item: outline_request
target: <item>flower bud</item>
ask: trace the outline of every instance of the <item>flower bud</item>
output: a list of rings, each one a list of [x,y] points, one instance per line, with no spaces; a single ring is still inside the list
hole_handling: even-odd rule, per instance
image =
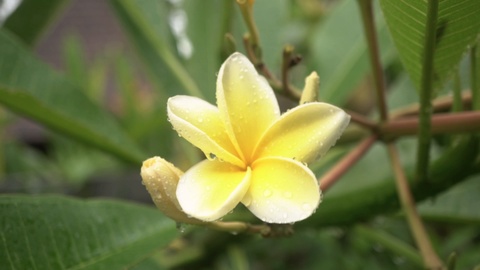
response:
[[[310,102],[314,102],[318,101],[317,99],[320,81],[318,74],[314,71],[305,79],[305,86],[301,96],[300,103],[301,104],[307,103]]]
[[[205,223],[201,221],[187,216],[181,209],[176,196],[176,191],[179,180],[183,172],[177,168],[172,164],[164,159],[159,157],[153,157],[144,161],[141,170],[142,183],[146,188],[156,206],[167,216],[178,222],[194,224]]]

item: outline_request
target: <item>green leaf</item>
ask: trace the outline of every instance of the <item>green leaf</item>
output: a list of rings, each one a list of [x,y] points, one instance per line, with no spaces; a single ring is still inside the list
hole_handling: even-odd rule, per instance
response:
[[[4,27],[13,33],[26,44],[30,45],[34,45],[47,27],[53,20],[55,16],[68,2],[64,0],[36,0],[34,1],[21,1],[21,3],[17,9],[4,23]]]
[[[315,37],[313,38],[312,55],[314,62],[313,67],[318,73],[321,79],[320,98],[325,101],[339,105],[345,104],[350,94],[358,85],[361,80],[367,75],[370,70],[369,54],[364,35],[360,13],[357,3],[349,0],[341,2],[325,19],[325,20],[315,33]],[[380,45],[382,61],[385,66],[394,59],[395,53],[389,37],[386,25],[381,16],[376,16],[378,39]],[[378,11],[376,15],[380,15]]]
[[[176,87],[172,87],[167,84],[164,88],[169,96],[185,93],[193,96],[202,97],[203,96],[196,83],[192,78],[181,61],[173,48],[171,36],[168,29],[167,19],[169,14],[166,3],[161,3],[157,1],[141,0],[136,1],[122,0],[111,0],[110,2],[131,38],[137,48],[138,52],[145,62],[151,76],[158,85],[167,82],[171,82],[171,77],[175,78]]]
[[[221,22],[225,12],[229,5],[228,1],[210,0],[205,0],[201,1],[185,1],[183,4],[188,20],[186,35],[188,35],[193,47],[193,53],[190,59],[185,62],[188,70],[199,86],[206,99],[211,102],[215,102],[216,76],[221,64],[220,53],[223,42],[224,35]]]
[[[64,77],[58,74],[45,64],[38,60],[7,32],[0,30],[0,103],[13,111],[30,118],[54,130],[114,155],[125,160],[135,163],[140,163],[145,157],[135,143],[125,134],[112,117],[91,101],[74,85]]]
[[[426,201],[419,206],[419,210],[422,216],[430,220],[452,222],[464,222],[476,224],[480,224],[480,202],[478,199],[480,192],[480,177],[477,176],[470,179],[457,185],[451,189],[443,193],[431,200]]]
[[[124,269],[137,263],[159,248],[165,247],[177,235],[174,223],[168,220],[157,210],[153,208],[130,203],[111,200],[82,200],[59,196],[36,196],[15,195],[0,197],[0,228],[0,260],[4,269]]]
[[[480,12],[480,6],[477,0],[444,0],[439,2],[436,36],[436,49],[434,59],[434,84],[438,89],[445,83],[459,63],[466,49],[470,46],[478,39],[480,32],[480,21],[477,16]],[[417,89],[420,89],[420,84],[422,71],[423,55],[425,39],[427,1],[399,1],[381,0],[380,3],[389,29],[401,59],[407,71],[411,77]]]
[[[325,193],[323,201],[319,206],[314,216],[299,224],[322,226],[349,224],[370,218],[376,215],[397,211],[400,207],[392,173],[388,163],[388,157],[386,153],[377,151],[382,150],[381,145],[376,145],[365,157],[349,170],[345,176],[331,189]],[[478,141],[474,138],[467,138],[453,148],[445,151],[439,158],[432,163],[429,169],[432,181],[426,183],[410,182],[412,193],[417,201],[433,196],[464,180],[471,174],[471,170],[478,152]],[[407,169],[407,175],[412,181],[411,172],[412,165],[411,153],[407,155],[402,154],[403,160],[408,159],[410,165]],[[405,151],[404,147],[399,143],[400,154]],[[414,149],[411,144],[408,148]]]

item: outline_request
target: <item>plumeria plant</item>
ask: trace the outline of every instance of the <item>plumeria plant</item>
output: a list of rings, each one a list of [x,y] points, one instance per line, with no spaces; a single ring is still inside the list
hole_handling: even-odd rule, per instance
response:
[[[205,221],[218,220],[234,209],[240,202],[262,221],[269,223],[292,223],[305,219],[314,212],[321,200],[321,190],[314,174],[306,165],[322,155],[334,144],[346,127],[350,118],[344,111],[332,105],[315,101],[305,102],[281,115],[278,103],[273,90],[264,77],[260,76],[246,57],[239,53],[234,53],[224,62],[218,74],[216,95],[218,108],[196,97],[176,96],[169,99],[167,107],[169,120],[179,135],[202,150],[207,159],[197,164],[182,175],[177,176],[178,186],[170,181],[163,183],[165,177],[157,167],[167,162],[156,157],[145,161],[142,170],[142,177],[153,199],[165,190],[167,194],[166,200],[174,202],[174,209],[165,211],[185,212],[189,216]],[[171,175],[171,166],[165,165],[165,174]],[[151,176],[150,170],[156,171],[156,178]],[[156,200],[156,204],[162,208],[163,202]],[[168,185],[169,189],[162,187]]]
[[[0,269],[458,269],[480,269],[479,195],[480,191],[480,49],[480,6],[478,0],[304,0],[98,1],[28,0],[20,1],[0,1],[0,106],[0,181]],[[64,32],[69,32],[63,44],[55,43]],[[119,41],[111,46],[105,41],[108,35]],[[84,25],[72,37],[75,25]]]

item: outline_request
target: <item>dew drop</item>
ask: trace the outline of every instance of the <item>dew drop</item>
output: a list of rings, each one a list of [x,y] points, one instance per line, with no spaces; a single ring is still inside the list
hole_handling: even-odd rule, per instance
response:
[[[270,197],[272,195],[272,191],[268,189],[266,189],[263,194],[265,197]]]
[[[186,229],[185,226],[186,225],[180,222],[177,222],[176,225],[177,230],[181,233],[184,233]]]
[[[212,160],[216,159],[216,155],[212,153],[209,153],[207,157],[208,157],[208,159]]]

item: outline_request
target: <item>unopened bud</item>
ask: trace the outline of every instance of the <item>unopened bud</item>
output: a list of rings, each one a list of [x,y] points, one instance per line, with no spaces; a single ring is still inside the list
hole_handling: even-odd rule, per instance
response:
[[[141,170],[142,182],[145,186],[157,208],[159,209],[167,216],[178,222],[194,224],[204,223],[205,222],[187,216],[181,209],[176,196],[176,191],[179,180],[183,172],[166,160],[159,157],[153,157],[144,161]]]
[[[305,80],[305,86],[301,96],[300,103],[301,104],[307,103],[310,102],[314,102],[318,101],[318,94],[320,82],[320,79],[317,73],[314,70]]]

